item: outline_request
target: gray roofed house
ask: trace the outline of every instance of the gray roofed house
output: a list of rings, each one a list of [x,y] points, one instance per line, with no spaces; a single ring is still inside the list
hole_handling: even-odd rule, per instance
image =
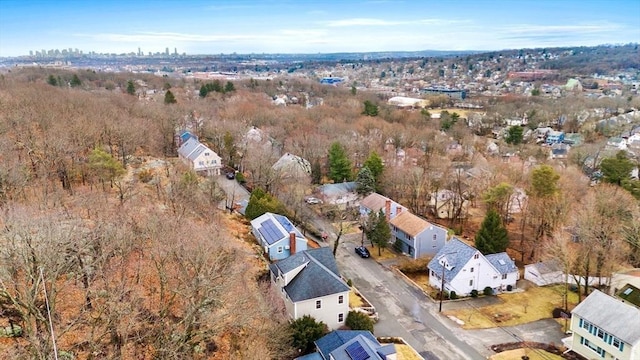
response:
[[[341,182],[343,183],[327,184],[318,187],[317,191],[324,202],[327,203],[337,205],[343,205],[358,206],[358,195],[356,191],[357,186],[357,182]]]
[[[565,282],[565,274],[559,261],[553,259],[526,265],[524,266],[524,279],[528,280],[539,286],[563,283]]]
[[[292,318],[297,319],[305,315],[309,315],[320,321],[324,322],[331,329],[343,326],[349,308],[348,301],[350,288],[340,276],[336,263],[330,248],[325,247],[298,252],[269,266],[272,284],[279,289],[285,300],[285,305],[289,314]]]
[[[572,332],[571,343],[571,350],[587,358],[599,357],[603,358],[632,359],[640,359],[640,309],[619,300],[595,289],[586,299],[573,309],[570,328]]]
[[[396,359],[396,350],[394,344],[380,344],[376,338],[369,331],[355,330],[336,330],[315,341],[316,348],[317,352],[297,358],[296,360],[314,360],[318,359],[323,360],[387,360]]]
[[[315,341],[316,348],[323,359],[329,359],[329,354],[333,351],[354,338],[360,336],[367,338],[371,341],[377,341],[375,337],[369,331],[361,330],[336,330]]]
[[[454,291],[459,295],[468,295],[474,290],[481,292],[488,286],[496,292],[507,290],[514,288],[520,275],[515,263],[504,252],[485,256],[478,250],[457,238],[451,238],[428,264],[428,268],[430,272],[429,284],[437,289],[441,288],[444,274],[444,290],[449,291]]]
[[[180,159],[192,169],[197,172],[201,171],[205,171],[213,175],[219,175],[222,164],[221,157],[217,155],[214,151],[198,141],[197,137],[189,137],[178,149],[178,154]]]
[[[298,251],[303,251],[307,249],[307,240],[288,218],[282,215],[268,212],[251,221],[252,232],[268,256],[270,260],[281,260],[286,258]]]

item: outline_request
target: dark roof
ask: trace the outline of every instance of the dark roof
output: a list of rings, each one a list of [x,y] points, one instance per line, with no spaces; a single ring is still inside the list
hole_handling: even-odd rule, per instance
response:
[[[618,293],[617,296],[625,301],[634,305],[640,308],[640,289],[630,284],[626,284]]]
[[[633,346],[640,342],[640,309],[616,299],[595,289],[587,298],[573,309],[572,313],[600,328],[604,331],[612,335]]]
[[[473,256],[478,250],[456,238],[451,238],[429,263],[428,268],[441,276],[443,270],[443,266],[441,263],[441,259],[447,265],[444,272],[446,281],[451,282],[462,268]]]
[[[340,277],[336,262],[330,248],[324,247],[299,252],[270,266],[271,273],[277,274],[278,269],[284,274],[306,263],[305,268],[300,271],[284,288],[290,299],[295,302],[321,297],[342,292],[349,291],[349,287]]]
[[[295,360],[323,360],[322,356],[317,352],[313,352],[315,353],[312,353],[295,358]]]
[[[372,341],[376,341],[375,337],[369,331],[359,330],[336,330],[315,341],[316,347],[324,359],[329,359],[329,354],[333,351],[346,343],[356,337],[360,335],[371,340]]]
[[[296,238],[305,239],[305,238],[295,226],[291,222],[288,218],[282,215],[267,212],[259,217],[251,221],[252,227],[258,231],[267,243],[268,245],[272,245],[277,242],[285,238],[288,238],[290,233],[293,232],[296,234]]]

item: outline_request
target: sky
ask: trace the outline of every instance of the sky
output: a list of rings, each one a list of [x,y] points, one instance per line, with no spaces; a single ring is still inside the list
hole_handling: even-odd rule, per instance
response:
[[[164,52],[166,48],[187,54],[314,53],[433,50],[488,50],[632,43],[640,43],[640,0],[403,0],[211,0],[207,1],[145,0],[0,0],[0,57],[28,55],[30,50],[78,48],[84,52],[112,53],[147,52]]]

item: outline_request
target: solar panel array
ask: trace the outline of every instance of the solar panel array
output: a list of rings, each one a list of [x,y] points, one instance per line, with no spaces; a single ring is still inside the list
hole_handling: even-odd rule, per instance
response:
[[[284,236],[280,229],[275,225],[271,219],[269,219],[261,223],[261,227],[258,230],[266,241],[270,245],[283,238]]]
[[[354,341],[354,342],[346,347],[346,351],[349,357],[353,360],[365,360],[370,358],[370,356],[367,352],[358,341]]]

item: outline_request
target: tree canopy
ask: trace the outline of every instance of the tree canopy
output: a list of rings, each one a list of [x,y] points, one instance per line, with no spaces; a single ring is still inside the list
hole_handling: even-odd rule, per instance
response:
[[[125,170],[120,162],[104,150],[96,148],[89,154],[89,165],[93,173],[100,181],[104,182],[108,181],[111,182],[124,174]]]
[[[329,175],[330,179],[336,183],[346,181],[351,181],[352,177],[352,165],[347,155],[346,150],[339,142],[334,142],[331,146],[329,152]]]
[[[304,315],[304,316],[295,320],[290,324],[290,328],[293,337],[292,341],[295,348],[300,350],[301,354],[308,354],[314,350],[314,342],[324,336],[328,331],[327,326],[322,322],[317,321],[309,315]]]
[[[384,165],[381,157],[373,150],[369,155],[369,156],[364,162],[363,166],[369,169],[375,181],[376,190],[379,190],[380,186],[380,182],[382,175],[384,171]]]
[[[177,101],[173,93],[169,90],[167,90],[165,94],[164,103],[167,104],[173,104],[177,103]]]
[[[130,80],[127,82],[127,86],[126,90],[127,94],[131,95],[135,95],[136,91],[134,83],[132,80]]]
[[[262,215],[267,212],[282,214],[286,213],[284,206],[278,199],[267,193],[262,188],[256,188],[251,194],[247,207],[245,211],[245,216],[251,220],[252,220]]]
[[[619,151],[615,157],[603,159],[600,165],[604,180],[607,182],[621,186],[623,181],[630,178],[631,172],[634,167],[633,162],[629,159],[624,151]]]
[[[356,180],[356,191],[357,193],[365,196],[375,191],[375,180],[371,171],[368,167],[365,166],[358,172]]]
[[[503,225],[499,215],[495,210],[490,209],[487,213],[475,238],[475,247],[481,252],[486,255],[489,254],[504,252],[508,246],[509,243],[507,231]]]
[[[349,311],[346,320],[344,324],[352,330],[363,330],[368,331],[372,333],[374,332],[374,324],[372,319],[366,314],[356,311]]]
[[[389,240],[391,237],[391,230],[385,215],[381,209],[378,213],[373,212],[369,214],[367,224],[365,224],[365,233],[367,237],[374,245],[378,246],[378,254],[381,255],[382,249],[387,248],[389,244]]]
[[[559,174],[549,165],[541,165],[532,171],[531,178],[531,182],[530,195],[540,198],[547,198],[556,194],[559,190],[558,185],[558,181],[560,178]]]
[[[517,145],[523,142],[523,128],[520,126],[512,126],[508,129],[505,141],[509,144]]]
[[[364,115],[370,116],[374,117],[378,115],[379,111],[378,106],[372,102],[368,100],[364,101],[364,109],[362,113]]]

